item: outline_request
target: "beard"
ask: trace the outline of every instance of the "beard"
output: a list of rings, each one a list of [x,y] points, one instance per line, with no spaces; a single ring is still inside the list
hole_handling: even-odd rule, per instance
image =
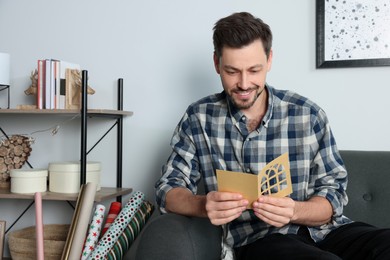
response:
[[[255,95],[251,95],[250,97],[243,99],[238,98],[234,95],[232,94],[242,91],[240,88],[236,88],[232,90],[228,94],[228,96],[231,101],[235,107],[242,110],[247,109],[248,109],[253,106],[256,101],[261,94],[264,90],[264,87],[261,91],[259,86],[254,86],[247,89],[250,91],[255,91],[256,93]]]

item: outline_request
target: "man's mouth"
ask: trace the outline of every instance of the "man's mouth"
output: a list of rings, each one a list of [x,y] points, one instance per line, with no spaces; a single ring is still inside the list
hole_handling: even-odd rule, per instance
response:
[[[251,95],[254,90],[253,89],[249,89],[244,91],[242,90],[235,90],[234,93],[235,94],[240,98],[244,98],[243,99],[247,98]]]

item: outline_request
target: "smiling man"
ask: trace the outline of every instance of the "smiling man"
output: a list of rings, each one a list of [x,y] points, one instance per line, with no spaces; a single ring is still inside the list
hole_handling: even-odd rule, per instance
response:
[[[260,19],[246,12],[233,14],[218,21],[214,28],[214,53],[213,58],[216,71],[220,76],[223,88],[222,92],[204,98],[190,105],[176,128],[171,141],[172,153],[162,169],[162,177],[156,184],[156,196],[161,211],[196,217],[207,217],[213,225],[221,225],[224,230],[222,258],[234,254],[237,259],[308,259],[390,259],[390,231],[373,227],[364,223],[354,222],[343,215],[343,207],[347,202],[346,188],[347,175],[325,112],[312,101],[292,91],[275,89],[266,83],[266,77],[272,66],[272,34],[269,26]],[[241,194],[217,191],[216,169],[257,174],[268,162],[288,152],[293,190],[292,194],[283,198],[262,196],[247,209],[248,202]],[[204,182],[206,195],[196,194],[200,179]]]

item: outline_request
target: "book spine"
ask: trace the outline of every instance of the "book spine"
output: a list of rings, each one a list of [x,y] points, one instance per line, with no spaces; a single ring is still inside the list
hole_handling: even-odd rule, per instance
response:
[[[59,103],[60,95],[60,61],[56,60],[55,63],[55,109],[59,109],[60,107],[60,101]]]
[[[56,65],[55,64],[55,60],[51,60],[50,63],[51,67],[50,68],[50,107],[51,109],[55,109],[55,91],[56,93],[55,86],[55,69]]]
[[[45,84],[44,91],[45,89],[44,100],[45,98],[44,107],[46,109],[51,109],[51,70],[51,63],[50,59],[46,59],[45,62]]]
[[[39,109],[43,109],[43,85],[44,81],[43,76],[44,73],[43,68],[43,62],[42,60],[38,60],[37,63],[38,63],[37,68],[38,66],[38,74],[37,91],[37,108]]]

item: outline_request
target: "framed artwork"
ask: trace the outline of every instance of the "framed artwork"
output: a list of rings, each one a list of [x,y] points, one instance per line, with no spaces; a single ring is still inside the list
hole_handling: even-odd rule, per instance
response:
[[[360,67],[377,66],[390,66],[390,2],[387,0],[316,0],[316,68]]]
[[[6,224],[6,221],[0,220],[0,259],[3,259],[4,240]]]

